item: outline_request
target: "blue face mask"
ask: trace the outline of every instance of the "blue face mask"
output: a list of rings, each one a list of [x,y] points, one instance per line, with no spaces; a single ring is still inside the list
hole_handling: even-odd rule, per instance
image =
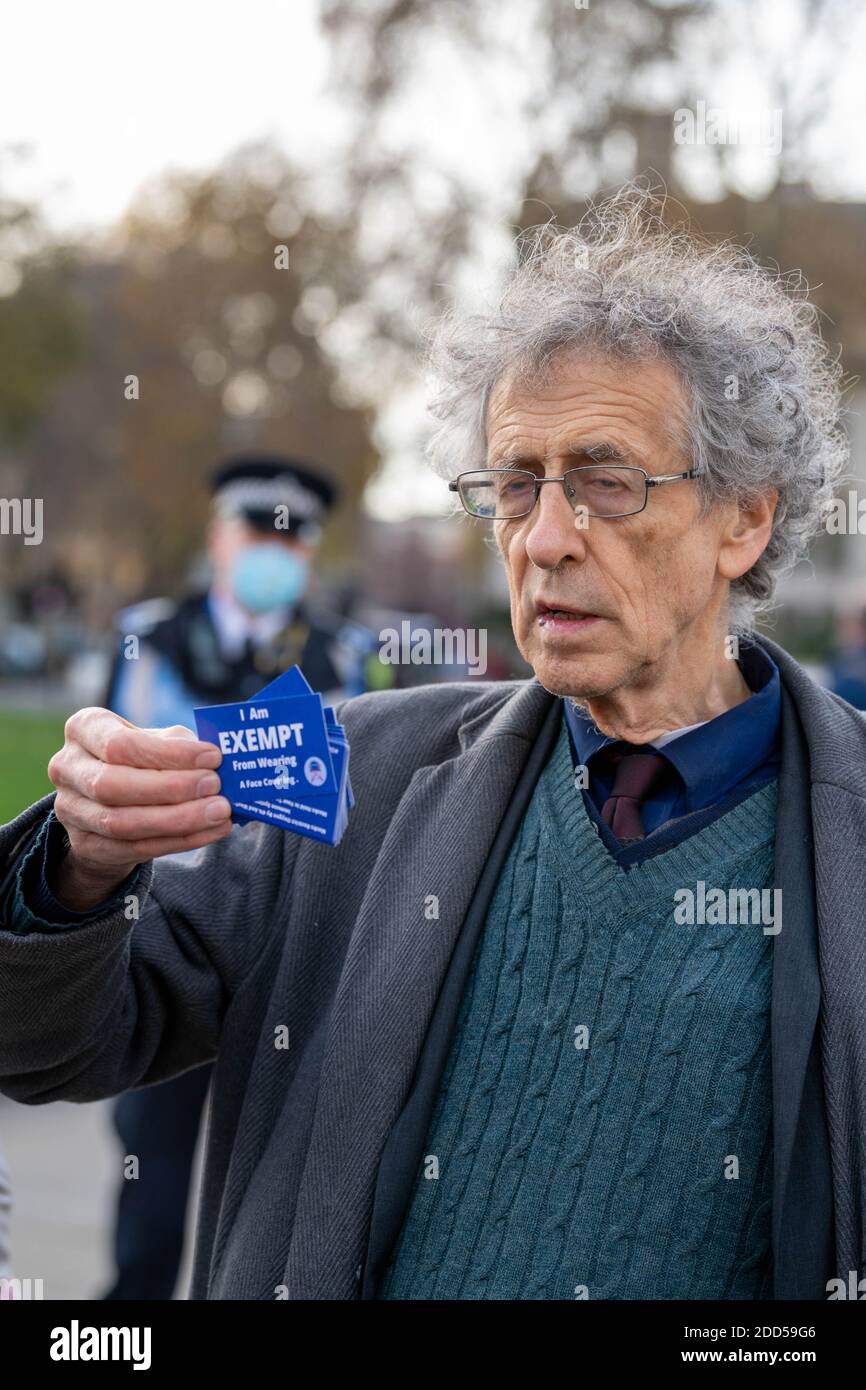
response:
[[[262,613],[276,608],[293,606],[300,598],[306,586],[309,568],[308,560],[277,541],[248,545],[238,552],[232,569],[232,587],[235,598],[246,608],[255,613]]]

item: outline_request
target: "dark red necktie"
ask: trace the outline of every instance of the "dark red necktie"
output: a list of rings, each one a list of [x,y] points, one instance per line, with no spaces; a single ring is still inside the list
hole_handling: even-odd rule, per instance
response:
[[[646,836],[641,817],[641,805],[650,795],[661,787],[668,778],[671,770],[670,763],[661,753],[639,746],[620,745],[605,753],[605,761],[614,767],[614,776],[610,794],[602,808],[602,818],[620,840],[642,839]]]

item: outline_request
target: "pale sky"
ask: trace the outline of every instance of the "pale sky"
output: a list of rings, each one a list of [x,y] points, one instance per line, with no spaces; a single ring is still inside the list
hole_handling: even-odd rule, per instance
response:
[[[0,81],[0,154],[4,156],[3,187],[36,195],[52,225],[67,230],[96,229],[119,217],[144,181],[167,168],[207,169],[243,142],[271,136],[300,160],[321,166],[346,130],[346,113],[324,93],[329,52],[317,28],[317,0],[150,0],[146,7],[119,6],[115,0],[86,0],[75,6],[64,0],[34,0],[4,14],[2,33],[4,59]],[[408,120],[417,138],[466,171],[475,170],[481,186],[524,152],[525,141],[501,126],[511,106],[510,93],[492,81],[480,92],[468,66],[460,73],[430,46],[424,56],[431,89],[410,99]],[[33,157],[22,165],[9,165],[3,146],[26,143]]]
[[[312,0],[270,0],[221,5],[200,0],[151,0],[146,7],[120,5],[114,0],[86,0],[78,4],[36,2],[5,12],[3,27],[4,64],[0,89],[0,140],[33,146],[34,161],[14,181],[44,198],[44,207],[54,225],[78,229],[103,225],[120,215],[143,180],[169,166],[206,168],[248,137],[273,133],[289,147],[301,148],[319,135],[323,119],[308,117],[324,68],[325,53],[317,33]]]

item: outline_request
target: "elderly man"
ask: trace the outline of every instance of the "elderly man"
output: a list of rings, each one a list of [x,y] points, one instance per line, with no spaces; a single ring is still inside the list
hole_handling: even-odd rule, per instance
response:
[[[491,529],[509,577],[513,629],[534,679],[365,695],[343,704],[357,803],[347,836],[336,850],[259,825],[232,829],[212,747],[175,728],[160,737],[95,708],[75,714],[49,770],[58,791],[6,826],[1,843],[10,878],[0,949],[0,1071],[4,1091],[22,1101],[100,1098],[217,1059],[193,1294],[209,1298],[826,1299],[829,1280],[861,1271],[866,1231],[866,881],[866,725],[861,715],[817,686],[779,646],[750,634],[753,615],[814,532],[845,455],[837,420],[837,373],[817,337],[812,309],[735,248],[713,248],[664,229],[648,196],[630,190],[597,209],[578,230],[534,236],[494,313],[444,324],[433,363],[441,373],[432,457],[477,525]],[[161,858],[200,846],[193,861]]]

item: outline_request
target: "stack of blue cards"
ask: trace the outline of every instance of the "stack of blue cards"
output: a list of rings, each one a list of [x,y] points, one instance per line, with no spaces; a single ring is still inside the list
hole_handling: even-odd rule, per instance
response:
[[[354,800],[348,773],[349,748],[343,727],[337,723],[333,707],[323,705],[322,696],[313,692],[297,665],[274,680],[249,701],[194,709],[199,739],[216,744],[224,755],[220,768],[221,792],[231,802],[234,823],[243,825],[252,820],[262,821],[333,846],[342,838]]]

